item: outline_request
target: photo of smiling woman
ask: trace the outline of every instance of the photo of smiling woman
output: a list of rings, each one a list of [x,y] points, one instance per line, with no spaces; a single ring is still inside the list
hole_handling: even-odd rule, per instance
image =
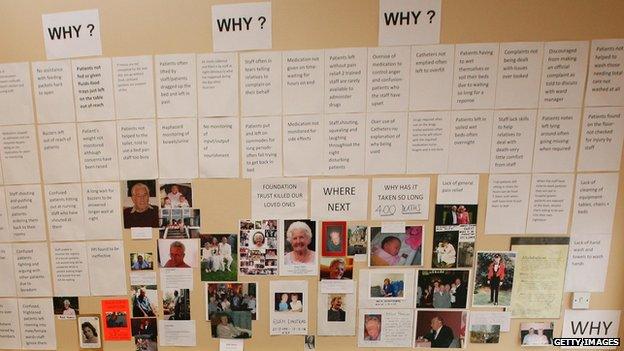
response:
[[[281,275],[317,275],[316,231],[316,222],[309,220],[285,220],[284,225],[285,231],[283,235],[284,245],[281,246],[284,251],[282,257],[283,261]]]
[[[77,321],[78,329],[80,337],[80,349],[82,350],[86,349],[93,350],[102,349],[100,319],[99,315],[79,315]]]

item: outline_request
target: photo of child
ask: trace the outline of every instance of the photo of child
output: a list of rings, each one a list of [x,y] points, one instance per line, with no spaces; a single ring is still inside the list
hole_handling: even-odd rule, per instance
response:
[[[371,251],[369,259],[369,266],[417,266],[422,265],[422,260],[423,226],[407,226],[404,233],[382,233],[380,227],[371,227],[370,243]]]

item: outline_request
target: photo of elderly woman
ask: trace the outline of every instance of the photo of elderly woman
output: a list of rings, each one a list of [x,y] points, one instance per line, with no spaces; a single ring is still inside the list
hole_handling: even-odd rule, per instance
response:
[[[282,246],[284,251],[282,259],[284,268],[281,274],[290,275],[315,275],[317,271],[316,233],[316,222],[311,220],[284,220],[284,226],[285,230],[283,235],[284,245]]]
[[[102,348],[101,336],[100,321],[100,317],[97,315],[80,315],[77,320],[78,329],[80,337],[80,348],[83,349],[90,349],[90,350]]]

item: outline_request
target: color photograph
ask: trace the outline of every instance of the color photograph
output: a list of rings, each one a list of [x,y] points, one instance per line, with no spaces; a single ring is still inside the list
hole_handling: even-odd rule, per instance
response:
[[[322,256],[345,256],[347,251],[347,222],[322,222]]]
[[[221,282],[219,283],[206,283],[206,291],[207,303],[206,320],[211,320],[214,314],[222,312],[227,312],[250,311],[252,320],[257,320],[258,302],[258,292],[256,283]]]
[[[238,270],[238,243],[236,234],[200,234],[201,258],[200,267],[201,265],[201,281],[236,281]]]
[[[466,336],[468,311],[417,311],[415,336],[416,335],[415,348],[464,348],[466,344]]]
[[[369,273],[370,298],[387,299],[395,299],[404,297],[404,285],[405,277],[404,273],[378,272],[372,269]]]
[[[423,226],[406,226],[404,232],[400,233],[382,233],[380,227],[371,227],[370,240],[370,244],[371,250],[369,260],[369,266],[418,266],[422,265],[422,248],[424,237],[424,230]]]
[[[520,334],[521,346],[552,346],[552,341],[554,334],[554,322],[524,322],[520,324]]]
[[[239,223],[240,230],[239,237],[239,272],[243,275],[278,275],[278,257],[277,253],[278,247],[278,236],[277,238],[278,227],[277,220],[241,220]]]
[[[126,182],[126,197],[124,201],[123,217],[124,221],[124,228],[141,227],[148,227],[157,228],[159,223],[158,200],[156,190],[156,180],[130,180]]]
[[[353,268],[354,270],[353,258],[347,257],[338,257],[334,258],[330,257],[322,257],[320,260],[320,279],[329,279],[342,280],[347,279],[349,280],[353,278]]]
[[[511,306],[511,299],[512,293],[516,252],[477,252],[477,263],[472,304],[473,307],[507,307]]]
[[[459,308],[463,309],[467,308],[468,285],[470,272],[469,270],[418,270],[417,286],[417,308],[431,308],[438,309]]]

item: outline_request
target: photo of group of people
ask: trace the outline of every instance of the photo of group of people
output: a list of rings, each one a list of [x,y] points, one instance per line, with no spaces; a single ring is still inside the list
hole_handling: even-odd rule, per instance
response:
[[[348,256],[363,255],[367,255],[368,239],[368,227],[361,225],[349,225],[347,230],[348,234],[348,241],[347,254]]]
[[[240,283],[222,282],[220,283],[210,283],[206,284],[207,307],[207,320],[211,320],[214,314],[222,312],[239,311],[247,311],[251,313],[251,320],[257,320],[257,310],[258,306],[257,283]]]
[[[198,266],[198,240],[194,239],[182,239],[178,240],[172,239],[158,239],[158,251],[160,266],[162,268],[194,268]]]
[[[242,275],[277,275],[278,271],[278,238],[277,234],[278,230],[278,220],[240,220],[239,248],[240,264],[239,270]]]
[[[276,312],[304,312],[304,307],[303,294],[299,292],[278,292],[274,294],[274,308]]]
[[[200,234],[201,256],[201,281],[236,281],[238,269],[238,254],[237,236],[234,234]]]
[[[164,289],[162,298],[163,308],[163,319],[168,320],[190,320],[190,289]]]
[[[465,309],[467,305],[469,274],[470,270],[419,270],[417,284],[417,308],[424,308],[445,309],[452,308]]]
[[[171,180],[161,180],[159,191],[160,197],[160,206],[162,209],[189,208],[193,207],[192,186],[190,180],[183,180],[179,181]]]
[[[474,259],[474,246],[476,234],[477,205],[451,204],[437,204],[435,212],[435,228],[433,242],[433,257],[432,264],[433,268],[441,268],[472,267]]]
[[[75,319],[79,312],[79,297],[53,297],[53,301],[54,313],[59,319]]]
[[[369,281],[370,291],[370,298],[382,298],[395,299],[404,297],[404,286],[405,278],[404,273],[392,273],[379,271],[371,271],[369,275],[370,283]]]
[[[431,348],[463,348],[466,343],[466,335],[468,315],[468,311],[418,311],[416,321],[416,336],[415,345],[418,349],[420,347]]]
[[[130,265],[131,271],[149,270],[153,270],[154,266],[154,261],[153,253],[149,252],[143,253],[134,252],[130,254]]]
[[[418,266],[422,265],[422,248],[424,236],[424,227],[419,225],[417,226],[406,226],[404,232],[398,233],[383,233],[380,227],[371,227],[370,232],[370,244],[371,250],[369,260],[369,266]]]
[[[475,280],[472,306],[496,306],[507,307],[511,306],[511,302],[516,254],[515,252],[477,252],[477,265],[475,271]]]

